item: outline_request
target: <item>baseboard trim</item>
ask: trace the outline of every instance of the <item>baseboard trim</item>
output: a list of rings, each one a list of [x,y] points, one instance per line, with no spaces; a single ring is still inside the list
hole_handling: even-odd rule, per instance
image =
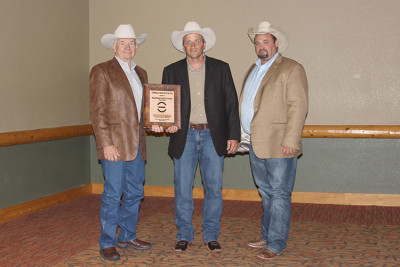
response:
[[[400,195],[396,194],[371,194],[349,193],[335,193],[313,192],[293,192],[292,197],[292,203],[302,203],[325,204],[345,205],[366,206],[385,206],[400,207]]]
[[[343,205],[378,206],[400,206],[400,195],[386,194],[369,194],[347,193],[335,193],[313,192],[300,192],[296,191],[292,193],[292,202],[297,203],[328,204]],[[257,190],[229,189],[222,189],[223,200],[260,201],[262,200]],[[153,186],[145,185],[144,190],[145,196],[166,197],[174,197],[174,188],[166,186]],[[203,189],[201,188],[193,188],[193,197],[196,199],[204,199]],[[92,193],[97,194],[101,194],[103,189],[103,184],[92,184],[94,189]]]
[[[400,195],[388,194],[369,194],[347,193],[302,192],[295,191],[292,195],[292,203],[299,203],[327,204],[344,205],[373,206],[387,206],[400,207]],[[0,223],[6,222],[59,204],[91,194],[101,194],[103,190],[103,184],[99,183],[92,183],[69,190],[10,207],[0,210]],[[259,201],[262,200],[257,190],[229,189],[222,189],[223,200]],[[144,190],[145,196],[164,197],[174,197],[174,188],[167,186],[153,186],[145,185]],[[203,188],[193,188],[193,197],[196,199],[204,199]]]
[[[92,194],[92,184],[88,184],[72,189],[41,198],[24,203],[0,210],[0,223],[6,222],[20,217],[34,213],[39,211],[62,203],[68,201],[82,197],[87,195]]]

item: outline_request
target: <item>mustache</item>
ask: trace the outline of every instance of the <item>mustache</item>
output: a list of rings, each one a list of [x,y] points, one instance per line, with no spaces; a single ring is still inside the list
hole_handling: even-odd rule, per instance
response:
[[[261,58],[259,59],[264,60],[268,58],[269,56],[269,54],[267,50],[265,49],[260,49],[257,53],[258,58]]]
[[[269,54],[267,53],[263,54],[263,55],[259,53],[257,54],[258,58],[261,58],[259,59],[264,60],[268,58],[269,56]]]

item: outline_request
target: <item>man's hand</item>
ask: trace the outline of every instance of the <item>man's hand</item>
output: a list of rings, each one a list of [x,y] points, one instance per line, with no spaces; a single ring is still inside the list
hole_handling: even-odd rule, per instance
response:
[[[163,127],[158,125],[152,125],[152,131],[158,133],[160,133],[164,131]]]
[[[168,133],[174,133],[178,131],[178,127],[176,126],[172,126],[166,129],[167,134]]]
[[[296,149],[285,146],[282,145],[281,149],[284,155],[287,156],[294,155],[299,151]]]
[[[104,152],[104,157],[105,155],[106,160],[113,161],[118,161],[120,156],[120,155],[117,150],[117,149],[114,145],[110,145],[103,148]]]
[[[227,153],[230,154],[236,153],[237,150],[239,146],[239,142],[236,140],[228,140],[227,143]]]
[[[162,126],[156,125],[152,125],[152,131],[158,133],[160,133],[164,131],[164,129]],[[165,130],[168,133],[174,133],[178,131],[178,127],[176,126],[172,126],[166,129]]]

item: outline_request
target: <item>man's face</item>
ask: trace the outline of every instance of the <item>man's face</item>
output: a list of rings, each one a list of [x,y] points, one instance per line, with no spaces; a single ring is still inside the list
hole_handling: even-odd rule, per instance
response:
[[[137,45],[135,39],[131,38],[126,38],[128,39],[118,39],[114,45],[112,46],[115,53],[120,59],[128,63],[130,63],[136,53]]]
[[[267,33],[268,34],[257,34],[254,39],[255,51],[257,55],[261,60],[264,63],[268,61],[270,59],[278,52],[278,49],[279,43],[277,39],[275,42],[271,34]]]
[[[191,59],[197,59],[201,57],[206,46],[206,42],[204,41],[203,40],[201,34],[192,33],[184,36],[183,41],[183,48],[187,56]]]

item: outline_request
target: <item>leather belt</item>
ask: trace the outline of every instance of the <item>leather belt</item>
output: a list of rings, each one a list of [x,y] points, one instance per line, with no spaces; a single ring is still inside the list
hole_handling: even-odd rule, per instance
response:
[[[198,130],[208,129],[209,128],[208,124],[189,124],[189,128],[193,129]]]

